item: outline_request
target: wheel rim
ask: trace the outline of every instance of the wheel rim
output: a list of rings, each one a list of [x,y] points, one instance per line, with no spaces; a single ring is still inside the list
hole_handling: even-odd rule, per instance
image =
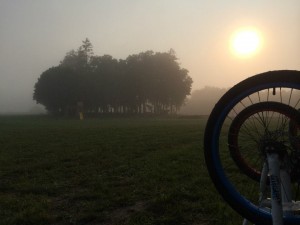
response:
[[[255,201],[251,193],[255,193],[258,195],[257,182],[253,181],[249,181],[248,177],[238,171],[238,168],[229,168],[224,165],[224,158],[228,158],[224,152],[228,154],[229,150],[224,144],[226,141],[226,135],[228,127],[227,121],[242,110],[238,108],[245,108],[250,105],[254,104],[254,102],[264,102],[273,101],[287,104],[294,108],[299,106],[300,87],[299,83],[287,82],[276,82],[270,83],[262,84],[240,93],[241,94],[231,99],[223,109],[218,118],[212,131],[212,140],[210,140],[211,154],[212,160],[214,163],[214,172],[219,180],[214,183],[219,182],[219,185],[223,186],[225,191],[222,191],[225,199],[230,199],[231,205],[237,203],[245,207],[249,214],[255,215],[261,219],[269,222],[271,215],[267,210],[261,208]],[[300,216],[286,216],[284,221],[288,224],[294,224],[300,221]],[[228,175],[227,169],[234,170],[243,178],[236,181]],[[247,179],[248,190],[245,192],[241,192],[241,187],[235,182],[242,182],[246,180]],[[224,196],[224,193],[229,193],[229,196]],[[257,202],[258,196],[256,196],[256,200]]]

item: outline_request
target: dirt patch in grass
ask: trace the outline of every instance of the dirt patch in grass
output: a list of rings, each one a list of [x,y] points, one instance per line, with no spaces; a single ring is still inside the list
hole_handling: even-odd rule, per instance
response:
[[[143,211],[147,208],[148,204],[148,202],[138,201],[140,202],[137,202],[133,205],[120,208],[114,210],[109,213],[110,214],[109,219],[105,221],[100,223],[95,221],[96,222],[88,223],[91,225],[114,225],[123,224],[134,214]]]
[[[101,223],[101,225],[117,225],[121,222],[123,223],[130,218],[130,216],[134,214],[135,213],[140,212],[146,209],[148,205],[148,202],[142,201],[138,202],[137,201],[134,205],[130,206],[128,206],[116,209],[110,213],[110,218],[109,220],[104,222],[105,223]],[[94,225],[99,224],[97,223],[91,223]]]

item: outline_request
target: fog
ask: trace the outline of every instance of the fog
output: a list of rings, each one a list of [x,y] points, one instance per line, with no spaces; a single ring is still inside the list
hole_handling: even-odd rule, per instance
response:
[[[44,110],[32,100],[34,85],[41,73],[53,66],[57,66],[67,52],[73,49],[77,49],[85,38],[89,38],[93,45],[95,54],[100,55],[108,54],[118,59],[124,59],[129,55],[148,50],[163,52],[174,49],[182,68],[186,68],[193,79],[193,92],[195,93],[206,86],[224,88],[230,87],[249,76],[269,70],[286,69],[300,70],[300,31],[299,27],[300,15],[300,1],[296,0],[284,1],[274,1],[268,0],[258,1],[195,1],[167,0],[163,1],[127,0],[97,1],[63,0],[40,1],[30,0],[22,1],[0,0],[0,114],[15,113],[39,113]],[[230,38],[237,29],[250,26],[256,27],[262,34],[262,48],[254,56],[247,58],[242,58],[235,55],[230,51]]]
[[[228,89],[224,88],[210,87],[207,86],[203,88],[198,90],[193,91],[190,98],[188,98],[186,102],[181,109],[179,113],[185,115],[209,115],[215,105],[221,97]]]

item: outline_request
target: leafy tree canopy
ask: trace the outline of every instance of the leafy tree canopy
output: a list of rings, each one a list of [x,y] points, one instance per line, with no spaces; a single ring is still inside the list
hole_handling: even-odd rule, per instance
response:
[[[137,54],[130,55],[124,60],[118,60],[109,55],[97,56],[93,54],[93,47],[90,41],[86,38],[78,49],[69,51],[65,56],[58,66],[50,68],[41,74],[35,85],[33,97],[37,102],[45,106],[48,111],[52,113],[71,114],[76,113],[78,103],[83,104],[84,112],[97,113],[175,113],[185,101],[187,95],[189,95],[191,90],[192,80],[188,74],[188,70],[181,68],[175,55],[175,51],[171,49],[169,52],[158,52],[148,51]]]

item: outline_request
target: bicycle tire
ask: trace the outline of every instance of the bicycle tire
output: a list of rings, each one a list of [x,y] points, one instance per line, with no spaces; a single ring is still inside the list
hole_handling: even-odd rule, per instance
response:
[[[269,92],[270,91],[276,94],[276,90],[280,90],[280,94],[279,98],[282,98],[281,94],[281,90],[287,88],[293,92],[294,89],[297,94],[300,90],[300,71],[292,70],[280,70],[276,71],[270,71],[252,76],[242,81],[234,86],[220,98],[213,109],[208,119],[205,130],[204,139],[204,153],[206,165],[210,176],[217,190],[228,204],[237,212],[245,218],[256,224],[261,224],[272,225],[272,215],[267,211],[256,205],[244,196],[238,191],[236,189],[229,177],[225,173],[225,167],[222,165],[221,160],[223,149],[227,149],[221,144],[221,135],[223,131],[223,127],[227,127],[225,121],[230,113],[241,103],[244,104],[244,101],[252,101],[251,96],[254,95],[258,97],[261,103],[260,92]],[[284,224],[289,225],[295,225],[300,223],[300,216],[294,216],[284,215]],[[299,102],[299,101],[292,107],[296,108]],[[272,98],[272,96],[268,94],[268,98]],[[300,118],[297,118],[297,124],[300,120]],[[299,95],[295,97],[299,99]],[[269,99],[263,101],[268,102]]]

